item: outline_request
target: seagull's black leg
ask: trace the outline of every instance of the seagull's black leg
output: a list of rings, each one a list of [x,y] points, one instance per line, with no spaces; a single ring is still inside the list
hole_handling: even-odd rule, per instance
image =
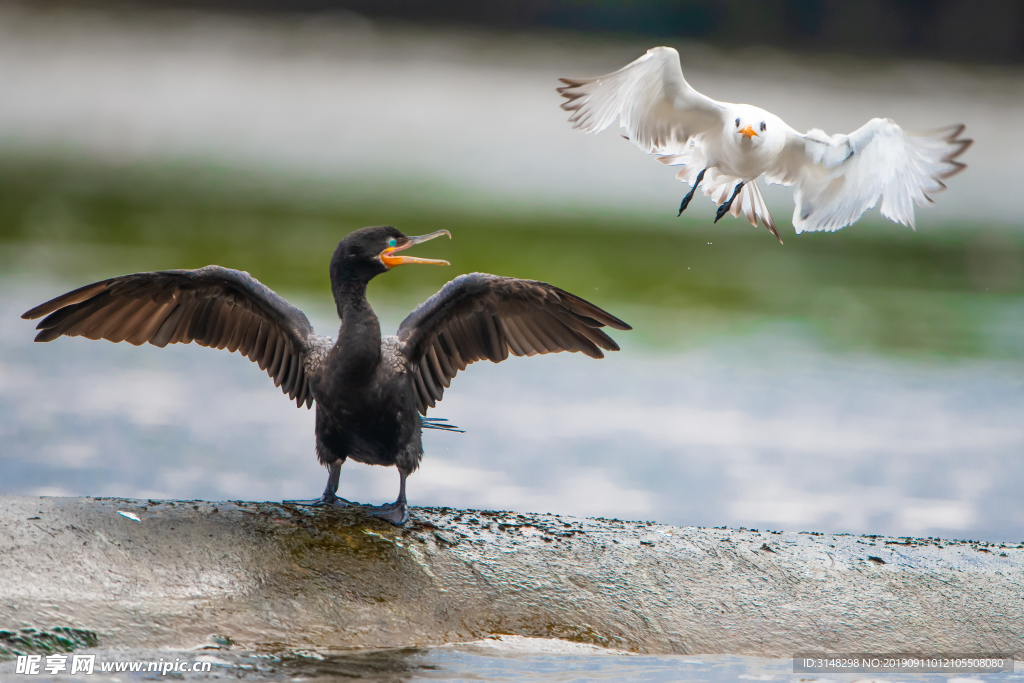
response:
[[[340,469],[345,459],[338,459],[329,465],[329,476],[327,485],[320,499],[306,500],[294,500],[284,501],[286,504],[316,506],[326,506],[345,507],[356,504],[335,495],[338,489],[340,477]]]
[[[397,526],[402,526],[409,519],[409,515],[405,490],[408,473],[399,468],[400,480],[400,489],[398,497],[394,503],[387,504],[370,508],[370,512],[374,515],[386,520]]]
[[[707,167],[699,172],[692,187],[682,200],[677,217],[686,209],[693,196],[695,191],[701,182],[707,169]]]
[[[736,187],[731,197],[717,209],[715,223],[729,211],[734,200],[746,182],[741,181]]]

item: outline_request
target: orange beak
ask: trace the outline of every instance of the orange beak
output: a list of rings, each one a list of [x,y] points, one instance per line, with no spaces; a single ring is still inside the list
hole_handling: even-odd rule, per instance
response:
[[[747,126],[739,131],[740,134],[749,139],[750,138],[757,135],[754,129],[748,124]]]
[[[404,250],[412,246],[443,235],[451,236],[447,230],[440,230],[433,233],[422,236],[408,238],[408,241],[398,246],[386,248],[380,255],[381,261],[389,268],[405,264],[423,264],[450,265],[448,261],[431,259],[426,259],[408,256],[399,256],[395,255],[396,252]]]

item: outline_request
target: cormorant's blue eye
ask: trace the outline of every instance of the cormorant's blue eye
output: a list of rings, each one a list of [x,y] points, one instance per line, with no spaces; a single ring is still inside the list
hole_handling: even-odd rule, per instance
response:
[[[391,238],[388,242],[388,246],[390,247],[394,247],[397,245],[397,241],[395,238]]]

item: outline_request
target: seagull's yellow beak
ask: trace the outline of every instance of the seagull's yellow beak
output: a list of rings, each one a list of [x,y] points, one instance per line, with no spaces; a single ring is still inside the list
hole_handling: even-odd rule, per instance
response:
[[[750,138],[758,135],[752,127],[748,124],[747,126],[739,131],[740,134],[749,139]]]
[[[430,234],[416,237],[407,238],[407,241],[395,246],[388,246],[380,255],[380,259],[389,269],[399,265],[410,264],[422,264],[451,265],[447,260],[426,259],[408,256],[396,256],[395,253],[406,249],[414,245],[433,239],[442,235],[447,235],[450,240],[451,236],[447,230],[440,230]]]

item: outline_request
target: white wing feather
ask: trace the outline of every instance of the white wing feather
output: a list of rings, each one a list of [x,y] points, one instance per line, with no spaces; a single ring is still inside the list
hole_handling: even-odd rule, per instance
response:
[[[971,140],[958,138],[965,126],[959,125],[919,134],[907,134],[892,120],[875,118],[851,134],[830,136],[815,128],[805,135],[792,133],[777,161],[764,175],[767,182],[794,186],[795,209],[792,221],[796,232],[821,230],[834,231],[851,224],[881,200],[880,213],[895,222],[914,227],[914,203],[921,205],[932,201],[930,195],[946,189],[943,180],[963,170],[967,166],[955,159],[972,144]]]
[[[677,50],[666,47],[658,47],[650,50],[643,56],[614,73],[591,79],[559,79],[567,85],[557,90],[568,100],[561,105],[563,109],[573,112],[569,119],[575,128],[588,132],[600,132],[618,120],[634,144],[648,153],[674,154],[683,152],[690,138],[722,125],[723,109],[721,104],[695,91],[684,79]]]

